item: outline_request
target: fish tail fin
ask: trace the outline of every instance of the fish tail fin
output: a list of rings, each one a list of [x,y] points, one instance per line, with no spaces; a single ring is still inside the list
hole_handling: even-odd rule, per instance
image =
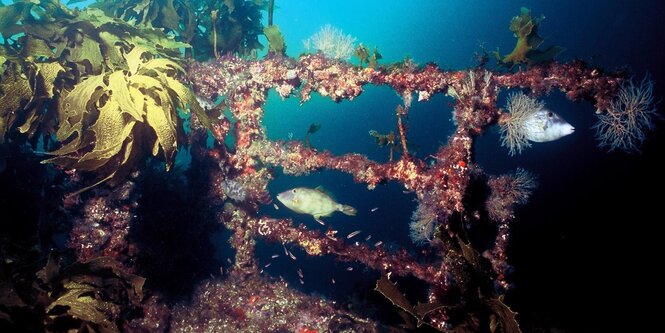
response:
[[[357,210],[354,207],[347,205],[340,204],[338,207],[338,210],[344,214],[347,215],[351,216],[355,216],[357,214]]]

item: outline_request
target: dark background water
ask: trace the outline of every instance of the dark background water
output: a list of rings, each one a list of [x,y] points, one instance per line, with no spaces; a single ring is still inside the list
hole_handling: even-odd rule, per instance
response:
[[[474,150],[476,160],[487,173],[500,174],[522,167],[538,175],[540,185],[527,205],[519,209],[514,223],[510,259],[515,268],[512,278],[515,287],[508,295],[507,302],[519,312],[526,331],[533,331],[537,327],[553,327],[579,332],[616,331],[626,328],[634,331],[653,323],[653,310],[642,301],[643,297],[657,301],[656,291],[662,289],[653,270],[658,264],[659,236],[656,229],[662,219],[664,163],[660,159],[664,146],[661,120],[639,154],[606,152],[597,147],[591,128],[595,121],[594,108],[590,103],[571,103],[561,93],[553,92],[543,98],[547,105],[576,127],[575,133],[556,142],[535,145],[518,156],[509,157],[505,148],[500,147],[497,128],[491,129],[478,140]],[[665,35],[662,28],[665,6],[659,1],[433,1],[279,1],[274,20],[285,34],[289,55],[296,56],[304,50],[301,42],[327,22],[356,37],[366,45],[378,47],[387,63],[409,56],[419,63],[435,61],[444,68],[461,69],[475,65],[473,55],[482,45],[488,50],[498,49],[504,54],[511,50],[515,40],[508,28],[509,19],[519,13],[520,6],[531,8],[533,16],[546,15],[539,32],[546,38],[543,46],[560,45],[568,49],[558,57],[564,61],[578,59],[609,69],[627,68],[639,80],[648,73],[655,82],[654,94],[659,101],[664,96],[665,76]],[[386,132],[395,128],[394,109],[401,99],[389,89],[370,87],[354,101],[337,104],[317,96],[301,107],[292,99],[283,102],[273,93],[267,107],[266,124],[270,138],[302,138],[310,123],[322,123],[322,129],[312,137],[312,145],[338,153],[360,152],[380,161],[387,160],[387,151],[376,146],[367,134],[370,129]],[[403,194],[400,187],[391,185],[368,191],[345,175],[326,172],[301,178],[279,177],[270,185],[273,193],[297,186],[324,186],[337,195],[339,201],[356,205],[361,213],[354,218],[337,215],[327,220],[345,234],[359,228],[386,242],[413,247],[407,237],[409,217],[415,206],[412,195]],[[410,119],[410,139],[419,157],[430,155],[452,132],[450,98],[437,96],[428,102],[414,104]],[[358,275],[347,281],[347,290],[338,281],[335,293],[350,293]],[[296,220],[316,228],[316,223],[303,216],[296,216]],[[319,268],[331,275],[339,274],[339,267]],[[273,213],[282,216],[295,216],[282,210]],[[368,211],[373,207],[380,207],[374,214]],[[503,91],[499,103],[506,103]]]

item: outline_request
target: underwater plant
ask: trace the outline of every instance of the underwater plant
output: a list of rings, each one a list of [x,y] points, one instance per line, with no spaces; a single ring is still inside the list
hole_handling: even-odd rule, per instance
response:
[[[142,147],[147,147],[153,156],[161,155],[168,171],[173,161],[177,147],[179,117],[176,108],[183,110],[196,109],[202,115],[202,110],[189,89],[177,80],[177,75],[182,75],[185,71],[178,64],[168,59],[143,57],[150,52],[136,45],[126,56],[129,71],[121,70],[89,77],[74,86],[73,90],[64,93],[59,102],[60,114],[59,118],[61,125],[56,134],[58,140],[65,143],[58,149],[48,153],[56,156],[45,161],[57,164],[68,168],[77,168],[84,171],[96,171],[107,176],[99,181],[114,180],[116,176],[123,177],[128,174],[136,160],[141,158]]]
[[[355,49],[353,54],[359,61],[359,65],[361,68],[365,62],[369,68],[376,68],[378,62],[382,57],[376,46],[371,54],[369,49],[361,43]]]
[[[0,258],[7,261],[3,266],[0,281],[3,293],[0,297],[0,317],[15,319],[10,325],[4,325],[0,319],[0,327],[9,331],[61,332],[71,330],[94,332],[121,332],[120,319],[131,315],[132,311],[140,310],[145,279],[125,271],[112,257],[101,257],[85,262],[76,262],[66,266],[61,264],[60,255],[54,252],[50,253],[44,267],[35,272],[21,264],[20,255],[26,255],[25,250],[2,248],[0,251]]]
[[[15,129],[31,138],[40,131],[48,143],[47,147],[60,146],[47,154],[56,156],[46,160],[64,167],[96,172],[100,177],[95,183],[121,180],[141,158],[146,147],[154,157],[160,155],[169,169],[177,147],[178,127],[182,125],[177,110],[194,111],[205,124],[207,118],[189,88],[180,81],[184,76],[180,48],[190,46],[174,40],[158,30],[133,25],[108,17],[98,9],[90,8],[80,11],[70,10],[58,1],[44,0],[38,3],[20,2],[4,7],[2,35],[6,37],[2,47],[5,66],[0,83],[2,108],[0,112],[0,140],[4,139],[8,131]],[[55,143],[51,143],[51,134],[55,134]]]
[[[128,22],[159,29],[163,29],[166,34],[192,46],[186,50],[188,55],[192,55],[198,60],[208,60],[213,53],[218,52],[222,54],[231,53],[242,55],[248,55],[257,50],[264,49],[257,37],[264,33],[264,28],[261,22],[262,11],[268,10],[269,0],[207,0],[203,1],[183,0],[98,0],[92,6],[103,10],[108,16],[118,18]],[[268,32],[273,35],[272,31]]]
[[[531,65],[552,60],[566,49],[559,46],[551,46],[543,50],[539,49],[544,40],[538,33],[539,24],[544,20],[544,16],[537,18],[531,17],[531,11],[523,6],[520,10],[520,15],[513,17],[509,27],[517,39],[514,49],[507,55],[501,57],[498,51],[493,52],[499,64],[508,67],[512,67],[524,63]]]
[[[283,36],[280,31],[278,25],[271,25],[264,28],[264,33],[269,42],[269,53],[274,54],[284,55],[286,51],[286,47]]]

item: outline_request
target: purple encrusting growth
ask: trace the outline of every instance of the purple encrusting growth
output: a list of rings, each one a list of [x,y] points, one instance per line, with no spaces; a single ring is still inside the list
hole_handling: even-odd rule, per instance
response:
[[[443,71],[431,64],[421,67],[408,63],[387,68],[360,68],[316,54],[302,56],[297,60],[279,57],[256,61],[247,61],[231,56],[222,57],[214,63],[192,63],[189,77],[197,93],[208,99],[223,96],[235,122],[223,117],[214,120],[211,129],[216,142],[212,150],[206,146],[206,131],[192,114],[190,138],[193,166],[207,182],[208,194],[203,196],[203,204],[218,208],[212,214],[215,220],[231,232],[229,242],[235,253],[232,267],[225,271],[225,277],[206,281],[199,285],[193,300],[175,305],[170,328],[175,331],[211,331],[229,329],[241,332],[311,330],[320,332],[335,326],[338,320],[354,320],[343,325],[358,325],[370,333],[376,324],[334,307],[330,302],[296,292],[284,283],[264,279],[254,250],[258,238],[300,248],[309,256],[334,255],[339,261],[358,262],[394,279],[411,275],[429,285],[427,300],[433,309],[420,320],[443,332],[456,322],[446,308],[434,306],[444,302],[463,311],[467,299],[479,298],[477,281],[469,277],[479,273],[497,289],[484,289],[485,297],[497,297],[509,287],[507,248],[515,205],[524,203],[533,187],[527,174],[521,171],[512,176],[487,176],[472,158],[473,141],[490,126],[511,117],[496,106],[498,91],[521,86],[538,95],[558,88],[572,100],[594,98],[598,109],[609,107],[622,79],[620,74],[603,75],[579,62],[567,64],[551,63],[516,73],[496,73],[480,68],[469,71]],[[285,174],[302,175],[325,169],[351,174],[356,182],[365,183],[370,190],[388,181],[397,181],[416,196],[420,208],[413,216],[412,237],[427,247],[425,259],[404,250],[390,250],[380,242],[355,242],[339,235],[332,229],[322,232],[294,225],[291,220],[259,215],[259,206],[272,202],[266,188],[273,177],[272,166],[280,167]],[[381,164],[359,154],[336,155],[308,147],[298,141],[268,141],[262,121],[267,91],[274,88],[285,99],[297,93],[304,104],[315,91],[336,101],[356,98],[367,84],[387,85],[403,96],[404,104],[396,106],[397,126],[403,153],[401,158]],[[126,236],[133,204],[107,200],[99,196],[86,200],[88,217],[75,228],[69,244],[84,259],[96,253],[109,255],[128,262],[131,270],[132,245]],[[436,163],[428,163],[409,154],[406,139],[409,129],[406,120],[415,93],[421,101],[438,93],[446,93],[455,98],[454,113],[457,128],[446,144],[430,157]],[[495,245],[475,250],[453,218],[461,217],[467,226],[485,219],[493,221],[496,232]],[[483,207],[469,209],[466,199],[471,181],[485,182],[490,194]],[[166,314],[156,291],[143,314]],[[157,316],[151,321],[131,321],[137,325],[155,328],[170,319]],[[117,241],[109,241],[99,231],[89,230],[94,220],[103,222],[96,227]],[[236,139],[232,150],[223,142],[229,133]],[[117,252],[115,244],[124,243],[126,250]],[[112,232],[109,228],[122,222],[123,226]]]

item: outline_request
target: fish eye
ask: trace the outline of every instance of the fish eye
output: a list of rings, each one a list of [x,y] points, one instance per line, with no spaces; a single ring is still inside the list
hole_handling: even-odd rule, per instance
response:
[[[547,114],[548,118],[552,118],[554,114],[552,113],[554,112],[549,111]]]
[[[292,193],[296,193],[296,189],[294,189],[293,188]]]

